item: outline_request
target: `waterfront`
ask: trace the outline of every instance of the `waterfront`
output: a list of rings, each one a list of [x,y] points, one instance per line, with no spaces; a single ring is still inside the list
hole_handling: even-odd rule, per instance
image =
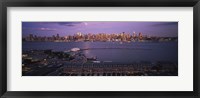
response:
[[[64,51],[69,50],[75,47],[77,47],[81,49],[92,48],[91,50],[86,50],[82,52],[88,57],[96,57],[101,61],[110,61],[117,62],[115,61],[122,62],[132,62],[149,61],[153,62],[160,61],[170,61],[177,62],[178,56],[178,42],[133,42],[127,43],[113,42],[66,42],[23,42],[23,51],[34,49],[32,50],[38,50],[51,49],[54,51]]]
[[[170,41],[168,42],[122,42],[124,43],[118,42],[23,42],[22,48],[24,56],[23,61],[25,61],[23,65],[23,75],[26,76],[59,76],[57,75],[66,76],[136,76],[140,75],[153,76],[178,76],[178,41]],[[80,51],[74,51],[76,52],[69,51],[74,48],[80,48]]]

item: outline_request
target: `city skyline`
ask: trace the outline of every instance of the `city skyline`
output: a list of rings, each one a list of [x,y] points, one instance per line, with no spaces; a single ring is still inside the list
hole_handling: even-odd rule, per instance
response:
[[[178,22],[122,22],[117,21],[113,22],[22,22],[22,76],[178,76]]]
[[[103,33],[110,34],[119,34],[125,32],[125,33],[129,33],[131,34],[135,32],[137,33],[142,32],[144,36],[145,35],[151,36],[170,37],[177,37],[178,35],[178,22],[22,22],[22,33],[23,37],[26,37],[30,35],[31,34],[39,36],[47,36],[47,37],[58,34],[61,36],[67,36],[77,34],[77,32],[81,32],[83,34],[90,34],[88,33],[95,34]]]

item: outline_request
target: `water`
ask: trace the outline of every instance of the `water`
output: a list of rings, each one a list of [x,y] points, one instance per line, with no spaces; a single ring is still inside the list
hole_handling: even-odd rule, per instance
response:
[[[82,49],[91,48],[88,50],[84,50],[83,53],[88,57],[98,57],[96,58],[100,61],[125,62],[124,63],[138,62],[145,61],[155,62],[160,61],[168,61],[177,63],[178,61],[178,42],[132,42],[128,43],[128,42],[123,43],[117,42],[23,42],[22,49],[23,47],[23,51],[34,49],[41,50],[47,49],[51,49],[54,51],[62,51],[69,50],[76,47]]]

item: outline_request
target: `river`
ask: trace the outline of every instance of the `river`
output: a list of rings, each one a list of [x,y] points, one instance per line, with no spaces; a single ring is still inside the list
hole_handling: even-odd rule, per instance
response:
[[[102,61],[122,62],[127,63],[135,62],[148,61],[152,62],[165,61],[173,62],[177,63],[178,61],[178,42],[122,42],[124,43],[120,42],[24,42],[23,41],[22,46],[23,51],[34,49],[40,50],[51,49],[54,51],[62,51],[69,50],[73,48],[87,49],[82,52],[88,57],[97,57],[97,60]]]

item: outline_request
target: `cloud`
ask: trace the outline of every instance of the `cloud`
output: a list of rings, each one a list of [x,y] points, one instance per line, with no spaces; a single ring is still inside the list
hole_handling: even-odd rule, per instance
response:
[[[56,29],[52,28],[40,28],[37,30],[46,31],[56,31]]]
[[[152,25],[153,26],[165,26],[174,25],[178,25],[178,22],[165,22],[161,23],[157,23]]]
[[[57,22],[58,25],[65,26],[71,26],[69,27],[73,26],[77,26],[75,25],[80,24],[83,22]]]
[[[43,28],[23,28],[23,30],[29,30],[42,31],[56,31],[56,29],[52,28],[45,28],[41,27]]]
[[[63,26],[67,26],[72,27],[82,23],[84,22],[23,22],[24,27],[25,26],[29,25],[27,26],[45,26],[43,27],[55,25]],[[48,30],[48,29],[47,28],[47,30]]]

